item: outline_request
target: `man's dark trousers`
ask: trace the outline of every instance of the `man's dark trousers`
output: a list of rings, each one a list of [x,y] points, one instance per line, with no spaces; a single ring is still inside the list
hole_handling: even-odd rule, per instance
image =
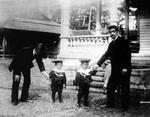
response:
[[[129,108],[129,103],[130,93],[129,95],[130,91],[130,78],[129,76],[131,75],[123,74],[123,76],[121,71],[118,71],[118,73],[114,72],[117,74],[112,74],[108,83],[107,88],[108,88],[107,91],[107,100],[108,98],[107,103],[108,107],[114,107],[115,105],[115,90],[118,85],[122,86],[121,87],[122,97],[122,107],[124,110],[128,110]]]
[[[28,99],[28,95],[29,87],[31,82],[30,73],[30,67],[29,69],[25,69],[21,71],[23,75],[24,79],[23,87],[22,88],[21,101],[29,100]],[[11,98],[12,102],[18,102],[18,91],[20,82],[20,78],[19,81],[15,81],[15,77],[14,79],[15,75],[14,73],[13,75],[13,81],[12,90],[12,94]]]

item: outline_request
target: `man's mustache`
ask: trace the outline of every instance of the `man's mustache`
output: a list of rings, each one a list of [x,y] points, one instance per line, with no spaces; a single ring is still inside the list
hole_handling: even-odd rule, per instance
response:
[[[115,35],[111,35],[111,37],[115,37]]]

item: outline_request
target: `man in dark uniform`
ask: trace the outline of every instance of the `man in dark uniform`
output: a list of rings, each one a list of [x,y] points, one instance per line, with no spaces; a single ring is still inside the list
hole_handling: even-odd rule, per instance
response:
[[[33,66],[32,60],[36,59],[36,61],[42,74],[47,75],[49,75],[45,72],[45,68],[43,63],[42,60],[43,57],[46,57],[45,50],[45,49],[44,45],[40,43],[41,44],[37,44],[35,48],[29,47],[25,47],[18,51],[12,61],[9,67],[10,72],[11,71],[13,70],[13,77],[12,92],[11,99],[12,103],[14,106],[18,104],[18,90],[20,82],[21,74],[22,73],[24,77],[24,82],[22,90],[21,101],[22,102],[30,102],[32,101],[28,100],[28,93],[31,80],[30,75],[30,70]]]
[[[129,42],[123,38],[124,37],[119,36],[118,31],[118,27],[117,27],[113,25],[108,27],[109,32],[112,39],[112,41],[109,45],[107,50],[103,56],[102,56],[98,62],[94,67],[97,68],[97,67],[102,65],[105,61],[106,60],[110,57],[112,69],[111,72],[111,76],[108,83],[107,88],[107,107],[111,107],[109,108],[115,107],[115,90],[118,84],[122,85],[121,86],[122,94],[122,107],[124,111],[127,111],[129,108],[129,100],[130,88],[130,84],[131,66],[131,53],[130,49]]]

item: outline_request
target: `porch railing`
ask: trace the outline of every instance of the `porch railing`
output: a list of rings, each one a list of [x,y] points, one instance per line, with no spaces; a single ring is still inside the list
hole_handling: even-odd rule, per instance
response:
[[[102,52],[100,51],[105,51],[107,47],[111,40],[109,37],[109,35],[86,35],[84,36],[75,36],[61,37],[61,41],[60,54],[62,55],[64,54],[65,56],[69,56],[69,55],[74,57],[77,56],[80,58],[82,57],[86,57],[93,56],[93,54],[98,54],[96,53],[100,54]]]

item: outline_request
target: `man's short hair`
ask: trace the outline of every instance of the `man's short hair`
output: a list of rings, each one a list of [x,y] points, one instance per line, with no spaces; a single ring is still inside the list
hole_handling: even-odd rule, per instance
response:
[[[45,48],[44,44],[40,43],[37,44],[35,50],[36,48],[36,51],[41,53],[45,52]]]
[[[115,25],[110,25],[108,28],[108,30],[115,29],[117,31],[118,31],[118,27]]]
[[[37,53],[37,55],[41,55],[43,58],[47,58],[46,48],[45,48],[44,44],[40,43],[38,43],[35,48],[35,49]]]

